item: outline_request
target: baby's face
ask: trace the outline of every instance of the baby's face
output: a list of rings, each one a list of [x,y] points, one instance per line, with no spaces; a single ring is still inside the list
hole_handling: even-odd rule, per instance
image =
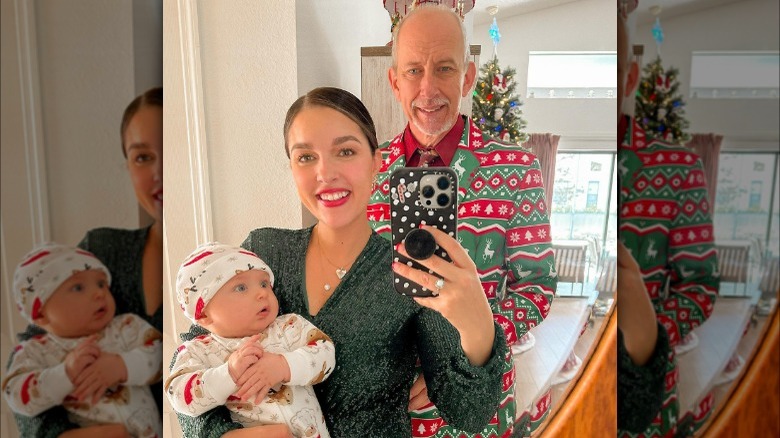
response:
[[[278,315],[279,308],[278,302],[272,289],[269,275],[265,271],[253,269],[246,271],[239,272],[221,287],[203,310],[203,316],[198,320],[199,324],[217,335],[230,338],[238,338],[255,335],[264,331],[274,320]]]
[[[92,269],[77,272],[66,279],[52,294],[41,309],[41,317],[36,319],[35,323],[55,335],[66,338],[75,338],[89,335],[100,332],[110,323],[115,314],[115,302],[108,286],[107,275],[101,270]]]

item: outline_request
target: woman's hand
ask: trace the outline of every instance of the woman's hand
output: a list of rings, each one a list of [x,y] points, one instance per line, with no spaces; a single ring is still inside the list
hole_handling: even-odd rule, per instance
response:
[[[272,425],[256,426],[247,428],[235,429],[222,435],[222,438],[254,438],[258,437],[271,438],[294,438],[294,436],[286,424],[276,424]]]
[[[434,297],[414,298],[417,303],[441,313],[460,333],[462,347],[471,364],[479,367],[488,361],[491,352],[495,334],[492,312],[480,282],[475,264],[457,241],[445,233],[431,226],[420,227],[431,233],[437,243],[452,259],[452,264],[435,255],[425,260],[417,260],[424,267],[433,270],[436,274],[430,274],[426,271],[415,269],[398,262],[393,263],[393,268],[396,273],[417,283],[438,295]],[[409,257],[402,243],[398,250],[403,255]],[[444,286],[440,289],[435,286],[440,277],[444,282]]]
[[[127,378],[127,371],[126,366],[122,357],[116,354],[102,352],[98,358],[91,364],[79,375],[74,383],[76,387],[72,394],[76,398],[81,401],[91,397],[91,403],[94,404],[104,395],[107,389],[117,384],[124,382]]]
[[[233,381],[237,384],[240,378],[249,367],[260,359],[263,355],[264,350],[257,342],[260,337],[259,333],[251,337],[242,343],[239,348],[230,355],[228,359],[228,371]]]
[[[67,431],[59,435],[59,438],[129,438],[131,437],[124,425],[119,423],[114,424],[106,424],[73,429]]]
[[[270,353],[266,353],[253,364],[242,374],[237,383],[239,389],[236,394],[243,402],[254,396],[255,405],[260,403],[265,397],[271,388],[278,384],[289,381],[290,377],[290,370],[286,360],[282,355]]]
[[[647,362],[655,349],[658,328],[655,311],[645,286],[640,267],[622,242],[618,242],[617,251],[617,286],[618,326],[622,332],[626,351],[634,363],[641,366]]]
[[[64,363],[66,374],[70,381],[75,385],[79,375],[100,356],[101,351],[96,344],[97,336],[90,336],[78,344],[78,346],[66,355]]]

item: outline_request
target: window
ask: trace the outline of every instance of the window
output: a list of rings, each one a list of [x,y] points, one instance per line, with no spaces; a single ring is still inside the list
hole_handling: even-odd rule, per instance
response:
[[[777,153],[724,153],[720,155],[718,170],[718,180],[716,188],[715,212],[714,216],[716,240],[755,239],[763,243],[766,239],[770,223],[770,206]]]
[[[711,52],[695,51],[692,55],[690,92],[691,98],[718,99],[738,98],[742,99],[769,98],[778,98],[778,91],[780,87],[780,52],[774,51]]]
[[[569,152],[557,154],[550,219],[553,245],[567,241],[578,241],[587,246],[586,273],[584,293],[592,293],[596,286],[599,263],[607,256],[615,256],[617,235],[616,170],[614,152]],[[559,286],[558,294],[574,294],[577,289],[572,285]]]
[[[531,51],[529,57],[527,92],[527,98],[615,98],[617,79],[616,51],[566,52],[553,52]]]

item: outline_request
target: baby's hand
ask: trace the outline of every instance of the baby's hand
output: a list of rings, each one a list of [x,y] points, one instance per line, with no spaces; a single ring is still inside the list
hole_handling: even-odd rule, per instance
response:
[[[228,370],[233,381],[238,384],[239,379],[250,366],[256,362],[262,357],[264,352],[262,348],[256,341],[260,338],[259,334],[251,337],[241,344],[241,346],[228,357]]]
[[[127,379],[127,370],[122,357],[116,354],[106,353],[101,353],[99,357],[91,364],[85,368],[84,372],[80,373],[76,380],[75,384],[76,388],[73,393],[73,396],[82,401],[91,396],[91,400],[92,404],[96,403],[105,393],[108,388],[123,382]]]
[[[254,395],[256,404],[263,400],[270,389],[280,383],[286,382],[290,380],[290,370],[286,359],[282,355],[270,353],[266,353],[252,365],[243,373],[236,383],[240,387],[236,395],[244,401],[250,398]]]
[[[66,355],[64,363],[66,374],[71,382],[76,386],[76,380],[79,375],[100,356],[101,352],[100,348],[96,344],[96,336],[92,335],[82,341],[76,348]]]

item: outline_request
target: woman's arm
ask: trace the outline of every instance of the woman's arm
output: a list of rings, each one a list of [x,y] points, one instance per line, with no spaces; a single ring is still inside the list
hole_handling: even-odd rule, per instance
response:
[[[491,325],[494,332],[492,343],[487,346],[491,353],[483,366],[473,366],[461,348],[457,330],[438,312],[423,308],[416,318],[418,351],[427,387],[427,395],[440,411],[442,418],[454,427],[469,432],[478,432],[483,430],[498,409],[502,388],[502,367],[509,354],[508,348],[502,329],[495,324]]]
[[[656,314],[645,286],[639,266],[621,241],[617,244],[617,286],[618,326],[621,330],[626,352],[636,365],[642,365],[648,360],[655,348],[658,334],[656,318]]]
[[[399,274],[437,293],[437,296],[426,298],[415,298],[416,303],[439,312],[459,332],[460,346],[471,364],[478,366],[485,364],[490,356],[495,334],[494,328],[493,315],[477,273],[476,265],[457,241],[445,233],[433,227],[421,227],[432,234],[438,245],[446,251],[452,259],[451,263],[435,255],[425,260],[417,260],[420,264],[436,273],[435,275],[413,268],[401,263],[393,263],[393,269]],[[437,289],[436,282],[441,279],[445,285]],[[408,257],[402,244],[398,252]]]

